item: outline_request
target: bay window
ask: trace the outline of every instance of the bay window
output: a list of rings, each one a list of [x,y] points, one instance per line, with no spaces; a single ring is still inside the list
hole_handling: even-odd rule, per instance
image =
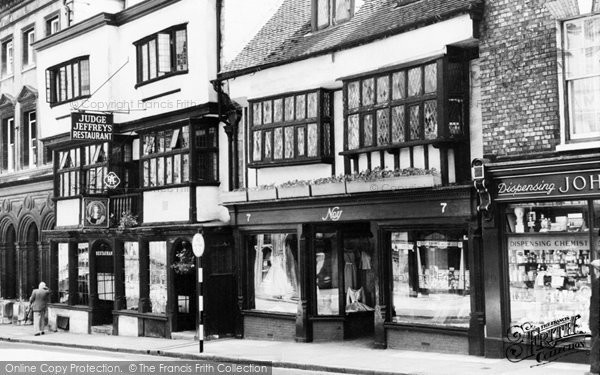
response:
[[[434,143],[462,138],[466,131],[466,123],[465,106],[468,92],[467,78],[464,61],[446,56],[414,65],[406,65],[359,77],[352,77],[344,80],[345,113],[344,148],[346,153],[391,149],[416,145]]]
[[[59,162],[57,173],[58,181],[58,195],[61,197],[65,197],[76,196],[80,194],[81,187],[80,184],[80,173],[81,157],[79,148],[71,148],[73,149],[64,150],[58,152]]]
[[[600,16],[565,21],[563,25],[563,35],[565,47],[565,81],[568,100],[568,124],[567,137],[570,141],[600,137],[600,66],[598,62],[600,55]]]
[[[83,171],[85,184],[84,184],[86,193],[91,194],[98,194],[106,192],[107,188],[104,179],[108,172],[108,143],[101,143],[103,144],[92,145],[83,147]]]
[[[142,153],[141,160],[143,167],[142,171],[143,175],[142,181],[143,187],[155,187],[180,184],[189,182],[190,160],[190,142],[189,125],[146,133],[142,135]]]
[[[188,46],[186,25],[178,25],[149,36],[135,43],[137,50],[137,80],[138,84],[157,79],[164,76],[179,73],[186,73],[188,70]]]
[[[196,177],[198,181],[214,182],[218,180],[218,129],[215,125],[209,127],[197,128],[195,132],[195,137],[196,167],[197,173]]]
[[[251,137],[249,141],[251,160],[248,166],[256,168],[272,166],[324,162],[331,162],[333,153],[333,141],[331,99],[331,93],[324,90],[312,90],[314,91],[301,92],[254,100],[250,101]]]

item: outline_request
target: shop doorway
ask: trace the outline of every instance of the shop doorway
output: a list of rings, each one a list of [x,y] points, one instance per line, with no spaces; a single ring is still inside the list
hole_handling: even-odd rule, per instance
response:
[[[175,299],[177,304],[176,309],[174,331],[178,332],[183,331],[191,331],[196,329],[197,303],[197,271],[195,266],[196,260],[192,250],[191,243],[187,241],[180,241],[175,243],[174,250],[176,259],[174,264],[178,266],[174,268],[174,281]]]
[[[17,263],[16,248],[15,244],[16,240],[16,233],[14,228],[11,224],[7,229],[5,238],[6,252],[5,283],[3,296],[2,297],[6,299],[17,299]]]
[[[113,323],[112,312],[114,305],[115,294],[114,291],[114,274],[113,251],[110,245],[102,241],[94,243],[93,252],[96,262],[96,273],[98,300],[94,315],[92,325],[104,325]]]
[[[31,223],[27,231],[27,235],[23,250],[26,264],[22,268],[22,278],[24,286],[24,297],[30,296],[34,289],[38,287],[40,281],[40,261],[38,241],[38,228],[35,223]]]
[[[205,271],[205,282],[203,283],[205,300],[205,329],[207,335],[229,336],[234,334],[235,324],[235,319],[238,311],[236,299],[237,293],[234,270],[234,262],[232,241],[230,236],[222,235],[213,235],[208,241],[205,255],[203,259]]]
[[[313,261],[315,304],[315,319],[339,319],[343,322],[343,339],[353,339],[372,336],[374,329],[374,318],[376,271],[373,263],[374,250],[374,242],[368,223],[346,223],[343,227],[333,226],[320,226],[315,228],[313,250]],[[319,334],[315,332],[315,339],[320,341]],[[326,324],[324,320],[321,325]]]

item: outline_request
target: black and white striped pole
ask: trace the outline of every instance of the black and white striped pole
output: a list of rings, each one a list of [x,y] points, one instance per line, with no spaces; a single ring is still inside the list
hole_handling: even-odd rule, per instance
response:
[[[202,235],[201,231],[194,235],[192,242],[192,247],[194,254],[198,260],[198,267],[197,271],[198,277],[198,327],[199,353],[203,353],[204,345],[204,319],[203,312],[204,308],[203,303],[203,295],[202,291],[203,281],[203,276],[202,259],[201,259],[205,249],[205,244],[203,235]]]

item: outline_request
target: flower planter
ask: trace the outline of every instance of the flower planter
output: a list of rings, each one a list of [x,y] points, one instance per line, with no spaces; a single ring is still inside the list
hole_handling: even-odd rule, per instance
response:
[[[248,190],[248,200],[252,201],[269,200],[273,200],[277,199],[277,189],[273,188],[269,189],[266,189]]]
[[[277,187],[278,195],[279,199],[292,198],[302,197],[306,197],[310,196],[310,185],[296,185],[298,186],[293,186]]]
[[[388,191],[417,188],[432,187],[441,185],[441,177],[436,175],[415,175],[411,176],[406,176],[392,177],[378,180],[368,181],[347,181],[347,189],[348,193],[369,192]]]
[[[312,196],[316,196],[335,195],[346,194],[346,183],[343,181],[339,182],[332,182],[328,183],[311,185]]]
[[[220,194],[222,202],[224,203],[245,202],[247,199],[247,193],[244,189],[244,191],[235,191],[221,192]]]

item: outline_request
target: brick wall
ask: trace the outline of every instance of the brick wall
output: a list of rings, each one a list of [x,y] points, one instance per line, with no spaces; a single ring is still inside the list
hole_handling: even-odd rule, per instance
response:
[[[267,316],[266,317],[245,315],[244,318],[244,337],[248,338],[284,341],[291,341],[295,340],[296,330],[296,326],[295,317],[291,319],[285,317]]]
[[[468,337],[464,336],[442,333],[424,332],[420,332],[401,329],[387,329],[387,344],[389,349],[415,350],[461,354],[468,354]]]
[[[480,46],[481,68],[481,80],[484,153],[487,157],[553,151],[560,140],[559,108],[557,66],[556,27],[555,21],[544,6],[545,0],[496,0],[485,2],[485,8]]]

